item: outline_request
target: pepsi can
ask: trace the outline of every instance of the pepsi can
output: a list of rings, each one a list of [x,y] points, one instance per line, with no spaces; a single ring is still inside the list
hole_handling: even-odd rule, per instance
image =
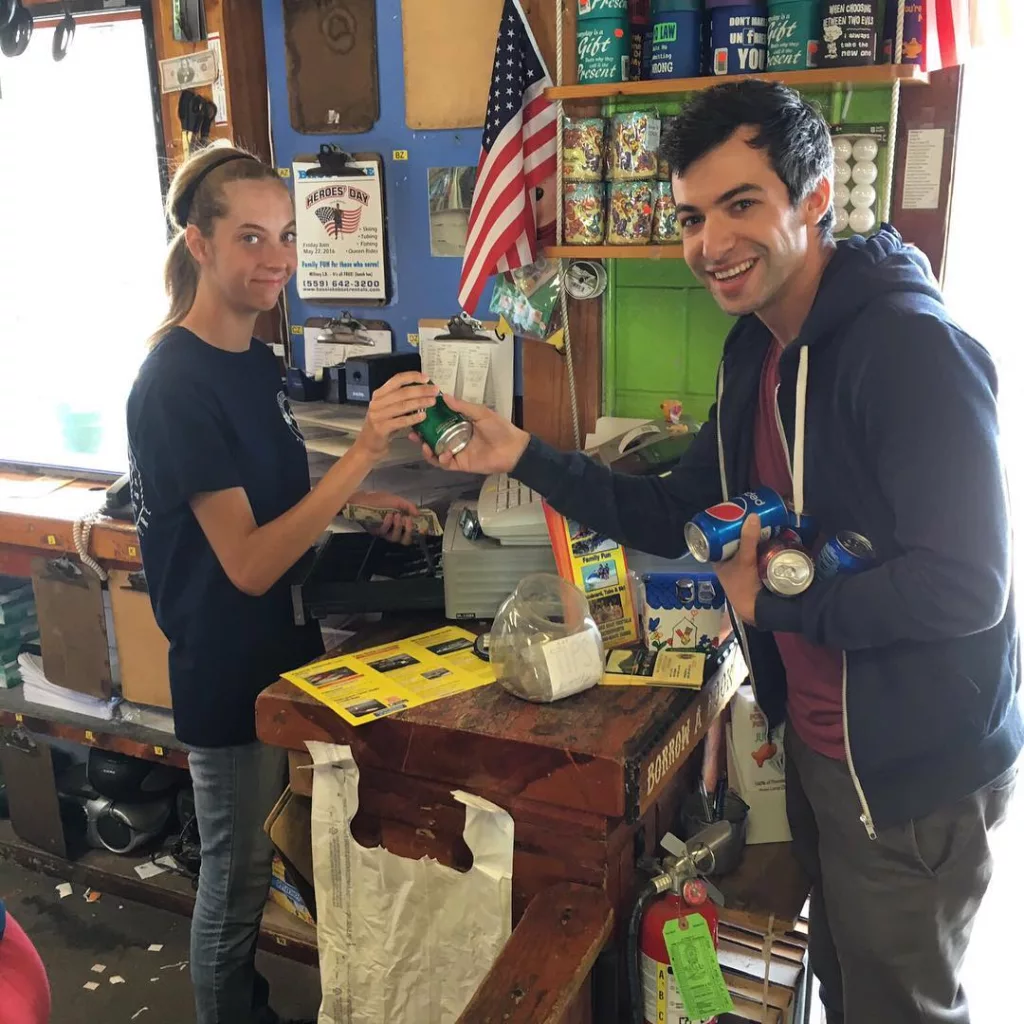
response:
[[[789,525],[790,513],[782,497],[774,490],[762,486],[700,512],[684,527],[684,536],[691,554],[700,563],[724,561],[734,556],[739,547],[743,523],[749,514],[759,514],[761,525],[760,541],[766,541],[777,535],[779,531]]]
[[[817,561],[817,574],[825,580],[841,574],[853,574],[869,569],[876,559],[874,548],[868,539],[852,531],[840,531],[823,545],[818,554]]]
[[[792,529],[786,529],[774,540],[759,549],[758,567],[763,585],[774,594],[785,597],[793,597],[805,592],[813,582],[815,570],[814,560],[802,544],[799,536]]]

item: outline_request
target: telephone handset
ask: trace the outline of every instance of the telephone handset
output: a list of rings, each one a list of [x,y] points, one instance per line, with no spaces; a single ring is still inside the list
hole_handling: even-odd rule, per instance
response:
[[[130,483],[130,475],[126,473],[115,481],[106,491],[105,504],[101,510],[102,514],[115,518],[132,521],[134,517],[132,506]]]

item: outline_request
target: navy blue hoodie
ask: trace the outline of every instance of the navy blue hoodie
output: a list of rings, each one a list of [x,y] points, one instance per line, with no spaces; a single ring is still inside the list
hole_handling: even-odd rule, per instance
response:
[[[995,369],[987,352],[950,319],[925,258],[888,226],[871,238],[839,241],[802,331],[780,359],[779,418],[793,474],[795,503],[817,519],[823,536],[850,529],[870,539],[880,559],[876,567],[857,575],[817,581],[799,598],[782,598],[763,591],[756,602],[756,628],[740,628],[757,700],[773,727],[786,717],[786,678],[772,632],[801,632],[810,642],[843,650],[843,698],[847,761],[869,833],[927,814],[984,786],[1012,766],[1024,742],[1024,722],[1017,697],[1019,653],[1011,586],[1011,537],[1004,473],[998,448]],[[566,514],[637,549],[675,558],[684,552],[683,526],[697,511],[749,487],[761,371],[772,336],[752,314],[738,319],[725,342],[714,407],[694,442],[671,472],[657,478],[616,475],[580,453],[561,453],[533,438],[513,474]]]

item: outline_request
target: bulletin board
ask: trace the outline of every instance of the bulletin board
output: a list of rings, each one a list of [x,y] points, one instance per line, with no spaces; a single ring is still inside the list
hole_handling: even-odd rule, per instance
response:
[[[484,124],[497,35],[504,0],[402,0],[402,21],[405,80],[406,124],[412,129],[446,129],[480,127]]]

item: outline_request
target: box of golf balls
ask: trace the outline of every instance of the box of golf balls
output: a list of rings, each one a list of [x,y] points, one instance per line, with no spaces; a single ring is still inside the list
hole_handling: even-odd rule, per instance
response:
[[[854,234],[869,235],[878,227],[881,208],[880,198],[884,183],[886,146],[888,139],[888,126],[883,124],[843,124],[831,126],[835,158],[834,187],[835,234],[839,236]]]

